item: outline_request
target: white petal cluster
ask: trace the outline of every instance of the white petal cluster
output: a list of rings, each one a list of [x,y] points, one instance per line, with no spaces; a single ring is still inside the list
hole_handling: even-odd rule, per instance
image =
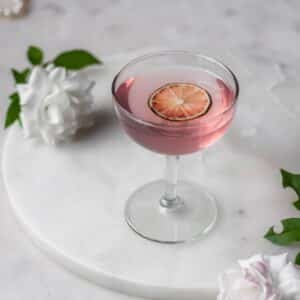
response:
[[[218,296],[218,300],[300,300],[300,269],[290,262],[289,262],[287,254],[284,254],[276,256],[266,256],[259,254],[247,260],[238,261],[239,269],[229,270],[223,273],[220,278],[220,292]]]
[[[25,4],[23,0],[11,0],[11,4],[10,6],[6,6],[0,7],[0,15],[2,15],[6,17],[15,16],[19,15],[24,7]]]
[[[16,86],[20,97],[21,111],[21,120],[25,137],[42,139],[46,144],[54,144],[68,140],[76,133],[79,128],[88,127],[92,125],[93,121],[94,103],[91,91],[95,83],[83,76],[78,72],[68,72],[65,68],[57,67],[51,65],[46,68],[38,66],[33,68],[27,84],[20,84]]]

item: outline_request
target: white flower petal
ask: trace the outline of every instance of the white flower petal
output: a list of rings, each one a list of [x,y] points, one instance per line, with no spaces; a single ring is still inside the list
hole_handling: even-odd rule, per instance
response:
[[[243,276],[241,272],[237,270],[231,270],[224,273],[220,279],[220,293],[217,300],[250,300],[259,299],[262,292],[259,286],[257,286],[251,282],[250,282],[243,278]]]
[[[268,300],[266,299],[261,297],[262,293],[261,290],[256,287],[252,286],[244,286],[237,289],[233,289],[230,294],[230,297],[225,300]]]
[[[62,84],[65,79],[66,79],[67,73],[66,69],[65,68],[57,67],[53,69],[52,69],[49,74],[49,78],[55,83],[58,84]]]
[[[24,134],[25,137],[28,138],[35,136],[37,132],[36,123],[34,119],[29,118],[27,114],[23,112],[21,112],[20,116],[22,124],[22,126]]]
[[[51,105],[57,105],[61,110],[65,110],[70,108],[70,103],[71,99],[69,95],[66,92],[59,90],[53,93],[48,95],[45,99],[44,102],[44,106],[47,107]]]
[[[291,278],[293,278],[299,280],[300,280],[300,268],[295,266],[295,265],[290,262],[288,264],[284,266],[280,272],[280,277],[279,275],[280,280],[287,280]]]
[[[94,103],[91,91],[93,83],[85,78],[78,76],[76,72],[70,74],[63,68],[56,68],[50,64],[45,70],[40,67],[34,67],[32,71],[27,85],[18,85],[18,91],[20,94],[22,109],[22,116],[24,132],[25,135],[42,139],[45,143],[52,144],[68,140],[82,127],[92,126],[93,121],[92,116],[94,108]]]
[[[48,64],[46,68],[44,69],[49,73],[55,68],[54,64]]]
[[[87,80],[85,77],[78,74],[76,74],[72,76],[72,77],[65,81],[63,86],[65,90],[71,93],[75,96],[81,96],[85,94],[85,93],[89,93],[92,89],[94,87],[95,83],[94,81]]]
[[[45,97],[51,90],[53,85],[51,81],[48,77],[48,74],[45,69],[42,68],[38,66],[37,66],[32,69],[30,75],[28,84],[34,92],[38,92],[41,99]]]
[[[55,145],[56,143],[55,135],[53,133],[52,134],[50,129],[41,129],[41,136],[45,143],[52,145]]]
[[[57,105],[50,105],[47,110],[46,113],[48,117],[48,119],[50,124],[59,124],[63,123],[63,117],[62,113]]]
[[[28,81],[29,85],[33,88],[40,88],[45,84],[47,84],[49,80],[47,74],[47,73],[42,67],[38,66],[35,66],[30,73],[30,76]]]
[[[288,264],[288,254],[286,253],[283,254],[275,256],[266,257],[266,259],[268,262],[269,263],[271,272],[274,279],[278,280],[278,275],[281,270]]]
[[[224,272],[220,279],[220,292],[218,296],[218,300],[234,300],[238,299],[243,300],[300,300],[294,297],[300,297],[299,286],[300,288],[300,279],[299,270],[292,264],[286,264],[288,263],[286,254],[275,256],[264,256],[259,254],[248,259],[239,261],[239,269],[232,271]]]
[[[225,300],[226,298],[227,293],[231,288],[235,281],[242,277],[242,273],[238,270],[229,270],[225,272],[219,277],[219,279],[220,293],[218,297],[218,300]]]
[[[241,268],[247,268],[252,267],[250,266],[254,263],[261,262],[265,261],[264,260],[263,256],[260,254],[256,254],[258,255],[255,255],[248,259],[244,260],[239,260],[238,262]]]
[[[27,104],[28,103],[33,102],[34,91],[31,89],[29,85],[25,84],[17,84],[16,87],[18,93],[20,98],[20,104],[23,105]]]
[[[288,263],[279,273],[279,289],[284,297],[284,300],[296,300],[300,299],[300,269],[295,266],[294,264],[290,263]]]

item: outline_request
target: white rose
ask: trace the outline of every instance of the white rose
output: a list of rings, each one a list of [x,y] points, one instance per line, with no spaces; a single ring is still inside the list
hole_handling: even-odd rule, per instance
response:
[[[239,269],[230,270],[225,272],[221,275],[219,280],[220,284],[220,292],[218,296],[218,300],[300,300],[300,269],[290,262],[289,263],[287,254],[275,256],[256,255],[247,260],[243,260],[239,261]]]
[[[83,76],[78,72],[69,72],[63,68],[50,65],[46,69],[38,66],[33,68],[27,84],[21,84],[17,85],[17,89],[20,96],[21,112],[21,119],[25,136],[39,138],[49,144],[53,144],[70,139],[76,133],[79,128],[86,127],[92,125],[92,116],[94,109],[94,101],[91,93],[94,83]]]

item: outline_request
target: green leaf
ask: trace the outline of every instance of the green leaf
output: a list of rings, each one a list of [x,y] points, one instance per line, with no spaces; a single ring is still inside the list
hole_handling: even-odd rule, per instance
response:
[[[271,227],[264,237],[270,241],[275,244],[282,245],[289,245],[295,242],[299,242],[300,240],[300,218],[291,218],[280,221],[282,222],[283,228],[282,232],[278,233],[274,233],[274,227]]]
[[[77,49],[79,50],[73,50],[65,52],[64,52],[59,55],[54,59],[54,63],[56,66],[63,67],[70,70],[78,70],[91,65],[98,64],[102,64],[102,62],[90,53],[84,50],[83,50]]]
[[[299,211],[300,209],[300,199],[295,202],[293,204]]]
[[[300,253],[298,253],[297,257],[296,255],[295,263],[296,265],[300,265]]]
[[[290,173],[282,169],[281,168],[282,182],[284,188],[291,187],[296,193],[298,197],[297,201],[293,203],[295,207],[299,210],[300,210],[300,174],[296,174]]]
[[[30,71],[30,69],[26,68],[26,69],[20,72],[14,69],[11,69],[11,71],[15,80],[15,83],[18,84],[22,84],[27,82],[27,77]]]
[[[18,93],[14,93],[9,97],[11,101],[8,108],[6,115],[5,124],[5,128],[7,128],[12,125],[15,121],[19,120],[20,122],[20,114],[21,110],[20,103],[20,99]]]
[[[43,60],[43,51],[39,48],[35,46],[30,46],[27,51],[27,56],[32,65],[38,65],[42,64]]]

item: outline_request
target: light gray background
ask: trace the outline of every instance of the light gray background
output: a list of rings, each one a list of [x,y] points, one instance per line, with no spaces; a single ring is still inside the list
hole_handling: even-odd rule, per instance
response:
[[[61,50],[81,47],[90,50],[100,56],[148,47],[163,46],[174,48],[185,48],[196,49],[201,44],[213,45],[231,48],[241,53],[252,63],[265,71],[264,78],[273,77],[273,67],[276,63],[288,78],[295,78],[300,67],[300,53],[299,49],[300,39],[300,1],[253,0],[219,1],[213,0],[199,1],[157,0],[153,1],[139,0],[112,0],[108,1],[98,0],[71,0],[57,1],[38,0],[32,1],[29,16],[18,20],[0,19],[0,119],[2,125],[8,101],[7,96],[13,89],[13,82],[9,71],[11,67],[22,68],[26,66],[24,54],[28,45],[37,44],[44,49],[48,58],[52,57]],[[78,278],[55,264],[34,247],[21,230],[11,213],[2,181],[0,187],[0,299],[12,300],[59,299],[85,300],[102,299],[133,299],[103,289]],[[1,129],[0,140],[2,146],[5,133]]]

